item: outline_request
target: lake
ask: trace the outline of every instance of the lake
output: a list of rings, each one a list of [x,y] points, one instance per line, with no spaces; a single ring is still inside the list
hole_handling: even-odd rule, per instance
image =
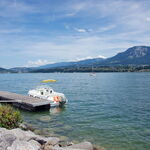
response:
[[[63,108],[54,108],[49,111],[39,112],[29,112],[21,111],[22,114],[25,121],[33,125],[35,128],[40,129],[43,134],[56,135],[60,135],[65,138],[67,137],[71,140],[76,141],[88,140],[97,145],[100,145],[104,147],[108,150],[150,150],[150,73],[97,73],[95,77],[87,73],[39,73],[35,74],[0,74],[0,90],[15,92],[21,94],[27,94],[28,90],[33,88],[40,84],[40,81],[44,79],[55,79],[59,82],[49,84],[54,90],[65,94],[69,101],[67,105]],[[48,120],[41,121],[42,116],[50,117],[51,118]]]

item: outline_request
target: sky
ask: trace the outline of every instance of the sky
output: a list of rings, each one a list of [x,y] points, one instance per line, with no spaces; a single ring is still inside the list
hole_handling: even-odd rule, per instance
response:
[[[110,57],[120,52],[124,51],[128,48],[134,46],[143,45],[150,46],[150,0],[0,0],[0,67],[10,68],[15,67],[20,67],[27,66],[25,67],[38,66],[56,62],[71,61],[75,61],[88,58],[102,57]]]

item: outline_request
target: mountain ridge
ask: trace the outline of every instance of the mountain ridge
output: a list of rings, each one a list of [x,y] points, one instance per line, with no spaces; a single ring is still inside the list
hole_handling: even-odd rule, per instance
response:
[[[135,47],[128,48],[126,51],[119,53],[112,57],[107,59],[105,63],[105,64],[118,65],[150,65],[150,47],[148,46],[133,46]]]
[[[114,65],[112,66],[119,65],[150,65],[150,46],[134,46],[129,48],[125,51],[123,52],[121,52],[112,57],[104,59],[102,58],[97,58],[81,60],[77,62],[63,62],[63,66],[62,63],[57,63],[49,65],[54,67],[51,68],[65,67],[78,66],[83,66],[81,67],[87,66],[85,67],[98,66],[109,66]],[[44,69],[50,69],[45,67]],[[48,66],[47,64],[46,66]],[[41,67],[40,68],[41,70]]]
[[[127,49],[128,50],[119,53],[112,57],[106,58],[93,58],[77,61],[65,62],[61,62],[50,64],[45,65],[37,67],[18,67],[9,69],[10,71],[17,72],[25,72],[23,73],[30,72],[34,72],[38,71],[38,70],[42,72],[42,70],[46,71],[47,70],[55,70],[59,71],[59,69],[62,70],[65,68],[81,68],[87,67],[85,68],[97,67],[108,66],[106,67],[121,66],[135,66],[146,65],[150,65],[150,46],[134,46]]]

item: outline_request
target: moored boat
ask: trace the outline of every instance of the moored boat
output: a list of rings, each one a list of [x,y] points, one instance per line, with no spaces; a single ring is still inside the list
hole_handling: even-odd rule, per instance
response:
[[[67,99],[63,93],[56,92],[50,87],[46,85],[41,85],[43,86],[39,86],[35,89],[29,90],[28,95],[34,97],[44,99],[51,101],[50,102],[51,107],[60,106],[61,106],[67,103],[68,100]]]

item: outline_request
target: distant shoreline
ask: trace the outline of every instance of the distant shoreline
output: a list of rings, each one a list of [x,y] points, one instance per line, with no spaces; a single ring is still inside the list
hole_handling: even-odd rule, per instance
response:
[[[10,69],[4,70],[0,70],[0,73],[99,73],[103,72],[101,73],[108,72],[150,72],[150,65],[141,65],[137,66],[106,66],[90,67],[61,67],[45,69],[41,69],[27,70],[15,71]]]

